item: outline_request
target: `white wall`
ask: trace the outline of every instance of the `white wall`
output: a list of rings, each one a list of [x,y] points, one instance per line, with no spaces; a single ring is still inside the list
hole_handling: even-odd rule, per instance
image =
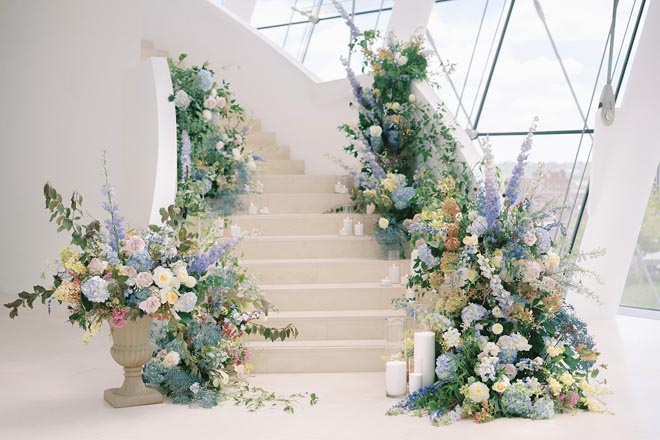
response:
[[[603,303],[602,307],[581,296],[569,295],[569,300],[583,317],[590,319],[604,319],[613,317],[619,304],[655,174],[660,160],[660,140],[652,133],[658,118],[657,113],[660,100],[660,61],[657,56],[660,39],[660,2],[649,2],[646,20],[638,39],[637,53],[630,67],[628,84],[612,125],[606,127],[601,123],[599,111],[596,120],[588,209],[588,219],[580,249],[587,251],[603,246],[607,253],[604,257],[591,261],[589,267],[598,272],[603,280],[602,286],[590,280],[587,285],[597,292]]]
[[[2,211],[0,218],[0,294],[13,294],[37,282],[48,258],[57,257],[60,246],[67,242],[64,234],[57,235],[44,207],[42,189],[44,183],[49,180],[67,197],[73,189],[79,189],[85,198],[85,207],[97,216],[101,215],[99,190],[102,182],[101,151],[107,148],[114,175],[119,178],[120,171],[117,165],[121,160],[122,81],[126,69],[139,61],[140,51],[139,23],[127,0],[109,2],[98,0],[0,0],[0,115],[0,132],[2,136],[2,158],[0,162],[0,204]]]

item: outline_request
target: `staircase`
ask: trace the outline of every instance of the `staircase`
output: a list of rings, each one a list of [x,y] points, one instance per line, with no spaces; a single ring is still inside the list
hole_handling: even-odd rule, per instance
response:
[[[338,233],[345,214],[323,214],[351,202],[349,195],[334,193],[334,186],[338,179],[336,175],[304,175],[304,161],[291,160],[289,148],[277,145],[275,134],[262,131],[257,120],[247,140],[248,149],[265,160],[256,179],[263,181],[264,193],[248,199],[260,208],[267,206],[271,213],[267,215],[239,213],[230,219],[245,231],[256,232],[238,248],[244,255],[243,263],[252,274],[260,274],[260,286],[266,297],[279,310],[270,314],[267,320],[268,326],[281,327],[293,322],[299,330],[298,339],[281,342],[260,341],[258,337],[250,338],[251,362],[258,373],[310,372],[360,372],[384,370],[385,318],[401,314],[391,309],[391,299],[402,295],[404,287],[381,287],[380,282],[392,263],[399,265],[401,273],[406,273],[409,266],[407,260],[393,261],[380,260],[378,244],[369,235],[340,237]],[[377,220],[376,216],[353,214],[354,221],[365,223],[365,234],[369,234]],[[248,196],[242,196],[247,207]]]

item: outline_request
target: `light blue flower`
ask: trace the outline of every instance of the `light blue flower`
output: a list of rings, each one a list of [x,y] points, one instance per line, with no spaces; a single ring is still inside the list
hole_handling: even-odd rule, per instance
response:
[[[554,410],[554,402],[548,397],[542,397],[536,401],[533,405],[532,411],[530,415],[532,419],[549,419],[553,417],[555,413]]]
[[[529,389],[525,383],[517,381],[509,386],[502,394],[501,401],[502,408],[506,415],[517,416],[528,417],[532,412],[532,403]]]
[[[408,208],[412,199],[415,195],[415,190],[411,187],[401,187],[396,189],[392,193],[392,199],[394,203],[395,208],[401,210]]]
[[[437,377],[440,384],[444,384],[448,382],[452,379],[456,372],[458,368],[455,361],[455,356],[452,352],[448,352],[439,356],[436,361],[436,367],[435,372]]]
[[[424,263],[429,269],[439,264],[440,259],[434,256],[430,247],[426,243],[418,248],[418,259]]]
[[[213,84],[213,76],[211,72],[205,69],[201,69],[198,74],[199,87],[202,91],[206,91],[210,90]]]
[[[187,292],[178,299],[174,306],[175,310],[181,312],[191,312],[195,306],[197,301],[197,296],[192,292]]]
[[[484,317],[488,312],[482,305],[471,303],[461,310],[461,317],[464,324],[468,326],[473,322],[478,320]]]
[[[551,240],[550,233],[546,229],[542,228],[537,228],[533,231],[536,235],[537,240],[536,245],[540,253],[546,253],[550,250],[552,242]]]
[[[107,281],[102,278],[98,276],[94,276],[84,281],[81,285],[81,290],[84,295],[92,302],[100,303],[105,301],[109,298],[110,294]]]

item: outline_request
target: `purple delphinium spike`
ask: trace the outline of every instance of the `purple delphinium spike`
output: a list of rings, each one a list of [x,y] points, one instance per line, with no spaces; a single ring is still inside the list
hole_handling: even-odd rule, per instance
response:
[[[338,0],[333,0],[334,5],[344,20],[347,25],[350,29],[351,35],[351,39],[355,39],[360,35],[360,31],[355,24],[353,20]]]
[[[192,146],[190,138],[188,132],[184,130],[181,134],[181,148],[180,153],[181,175],[182,180],[186,180],[190,175],[192,171],[192,162],[191,158],[192,150]]]
[[[485,214],[489,230],[494,225],[495,221],[499,216],[501,207],[500,198],[496,178],[496,173],[491,145],[486,140],[482,146],[484,154],[483,158],[484,170],[484,192],[485,204],[484,208]]]
[[[119,206],[114,200],[115,196],[113,186],[111,185],[109,175],[107,163],[107,159],[104,152],[103,160],[105,179],[105,183],[102,187],[101,191],[105,198],[106,199],[103,204],[103,209],[111,216],[104,223],[108,233],[108,244],[114,253],[117,253],[119,249],[119,242],[125,238],[124,218],[119,215]]]
[[[537,127],[538,117],[535,117],[531,126],[529,132],[522,145],[517,160],[516,164],[513,170],[507,186],[506,192],[505,192],[509,205],[514,205],[517,201],[520,194],[520,185],[524,176],[525,168],[525,164],[528,158],[533,142],[533,138]]]
[[[342,56],[340,59],[346,71],[348,80],[351,85],[354,96],[359,107],[359,111],[368,119],[371,121],[375,121],[373,112],[369,109],[375,107],[375,102],[367,96],[364,93],[363,89],[356,76],[347,59]]]
[[[234,238],[222,241],[210,248],[207,252],[194,255],[191,259],[189,265],[189,269],[191,273],[202,273],[215,264],[223,257],[237,246],[240,241],[241,240]]]

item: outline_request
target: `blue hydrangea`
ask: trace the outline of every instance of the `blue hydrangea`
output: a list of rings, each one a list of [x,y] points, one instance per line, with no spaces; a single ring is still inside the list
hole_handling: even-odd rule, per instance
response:
[[[500,360],[501,364],[512,364],[516,361],[518,353],[516,349],[503,349],[497,355]]]
[[[555,413],[554,410],[554,402],[548,397],[543,397],[535,401],[532,408],[532,411],[530,415],[532,419],[549,419],[553,417]]]
[[[100,303],[104,302],[108,299],[110,295],[110,291],[108,289],[108,282],[100,277],[98,276],[94,276],[84,281],[81,285],[81,290],[84,295],[88,299],[92,302]]]
[[[438,381],[441,385],[446,383],[450,381],[457,371],[456,356],[455,354],[448,352],[439,356],[436,361],[436,367],[435,371]]]
[[[195,293],[191,292],[187,292],[180,297],[177,301],[174,306],[175,310],[181,312],[191,312],[195,306],[197,301],[197,297]]]
[[[534,230],[537,240],[536,245],[539,252],[542,253],[546,253],[551,249],[552,242],[550,234],[546,229],[542,228],[537,228]]]
[[[132,256],[127,260],[127,264],[135,268],[139,272],[151,271],[154,265],[154,263],[149,253],[145,251],[141,252]]]
[[[523,382],[515,382],[508,387],[502,394],[501,401],[502,409],[504,413],[510,416],[515,416],[528,417],[532,412],[532,407],[533,409],[530,393],[528,388]]]
[[[198,74],[199,87],[202,91],[206,91],[210,90],[213,84],[213,76],[211,72],[205,69],[201,69]]]
[[[524,358],[514,365],[521,371],[528,371],[533,372],[539,369],[539,365],[536,363],[531,359],[527,358]]]
[[[487,309],[480,305],[473,303],[469,303],[461,312],[461,318],[464,324],[467,326],[471,325],[472,322],[479,320],[484,317],[488,313]]]
[[[426,243],[418,248],[418,259],[423,262],[426,266],[430,268],[435,266],[439,264],[440,259],[434,256],[430,247]]]
[[[412,199],[415,195],[415,190],[411,187],[402,187],[395,189],[392,193],[392,200],[396,209],[403,210],[408,208]]]

